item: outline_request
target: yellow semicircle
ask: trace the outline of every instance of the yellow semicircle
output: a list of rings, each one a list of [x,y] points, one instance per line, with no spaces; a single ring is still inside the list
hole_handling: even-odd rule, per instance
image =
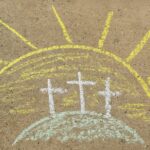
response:
[[[148,97],[150,97],[150,90],[148,85],[145,81],[137,72],[131,65],[118,56],[114,54],[111,52],[105,50],[101,50],[101,49],[88,46],[84,45],[77,45],[73,44],[69,44],[67,45],[57,45],[45,48],[39,49],[38,49],[35,51],[30,52],[17,58],[11,62],[7,65],[3,67],[0,71],[0,75],[1,75],[10,68],[14,65],[25,59],[38,54],[49,51],[54,51],[64,49],[80,49],[88,51],[92,51],[97,53],[105,55],[112,58],[117,62],[127,69],[135,78],[139,83],[145,92]]]

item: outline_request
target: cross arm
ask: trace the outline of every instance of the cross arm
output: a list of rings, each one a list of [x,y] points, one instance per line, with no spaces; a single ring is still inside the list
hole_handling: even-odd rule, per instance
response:
[[[89,81],[83,81],[82,84],[85,85],[95,85],[96,83],[97,82]]]
[[[105,91],[99,91],[98,94],[102,96],[105,96],[106,92],[105,94]]]
[[[67,81],[67,84],[79,84],[79,82],[74,80],[72,81]]]
[[[120,96],[122,94],[118,91],[114,92],[111,92],[111,95],[114,96]]]
[[[58,89],[53,89],[53,92],[56,93],[61,93],[59,94],[67,93],[67,89],[57,88]]]
[[[48,89],[46,88],[42,88],[39,90],[43,93],[47,93]]]

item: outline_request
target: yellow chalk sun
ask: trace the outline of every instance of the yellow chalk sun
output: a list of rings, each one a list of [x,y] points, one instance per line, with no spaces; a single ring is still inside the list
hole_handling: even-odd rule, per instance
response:
[[[148,31],[138,44],[135,47],[135,48],[129,55],[126,59],[123,59],[115,54],[107,50],[105,50],[103,46],[109,31],[111,21],[113,16],[113,12],[112,11],[108,12],[108,13],[104,28],[100,38],[98,41],[98,47],[92,47],[85,45],[83,45],[75,44],[71,38],[64,23],[61,18],[56,9],[53,5],[52,8],[52,10],[62,30],[63,35],[67,42],[67,44],[61,45],[57,45],[44,48],[38,48],[23,36],[14,29],[8,25],[8,24],[1,20],[0,19],[0,24],[2,25],[13,33],[19,38],[27,45],[34,50],[30,52],[17,58],[10,62],[4,64],[6,65],[0,70],[0,76],[5,72],[6,72],[12,67],[23,60],[32,56],[40,54],[48,51],[52,51],[72,49],[77,49],[87,51],[92,51],[99,54],[104,55],[112,59],[120,64],[129,71],[138,82],[143,89],[147,96],[150,97],[150,95],[149,80],[148,81],[148,83],[143,79],[136,70],[132,67],[130,63],[134,58],[143,48],[145,44],[146,44],[150,37],[150,31]]]

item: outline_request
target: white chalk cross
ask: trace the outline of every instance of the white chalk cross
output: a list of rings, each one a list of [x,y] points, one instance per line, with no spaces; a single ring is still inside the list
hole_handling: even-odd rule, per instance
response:
[[[69,84],[75,85],[73,84],[79,85],[80,99],[80,101],[81,113],[85,113],[85,103],[84,92],[83,85],[87,85],[85,86],[91,85],[95,85],[96,83],[97,82],[87,81],[82,81],[81,74],[81,72],[78,72],[78,80],[68,81],[66,82]]]
[[[108,77],[106,81],[105,79],[105,91],[101,91],[97,92],[100,94],[98,95],[101,95],[105,97],[105,108],[106,112],[105,116],[106,118],[111,117],[111,103],[110,105],[111,101],[111,97],[114,96],[120,96],[121,95],[120,92],[116,91],[117,92],[112,92],[110,89],[110,78]]]
[[[61,88],[52,88],[52,84],[50,79],[48,79],[48,88],[42,88],[40,91],[44,93],[48,92],[49,99],[49,103],[50,115],[53,114],[51,115],[55,114],[55,107],[53,94],[58,93],[62,94],[67,92],[67,91],[65,88],[64,90]]]

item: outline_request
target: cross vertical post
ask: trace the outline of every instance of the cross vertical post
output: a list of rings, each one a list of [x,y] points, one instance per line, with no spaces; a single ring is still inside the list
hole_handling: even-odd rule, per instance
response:
[[[43,88],[42,87],[41,92],[45,93],[46,91],[48,93],[49,101],[49,107],[50,115],[56,114],[55,113],[55,106],[53,94],[55,93],[59,93],[62,94],[67,92],[67,91],[65,88],[64,90],[61,88],[52,88],[52,84],[50,79],[48,79],[48,88]]]
[[[95,85],[96,83],[97,82],[87,81],[82,81],[81,72],[78,72],[78,80],[67,81],[68,84],[70,84],[74,85],[75,84],[79,86],[80,98],[80,105],[81,113],[85,113],[85,103],[84,92],[83,85]]]
[[[55,113],[55,109],[54,102],[53,93],[51,81],[52,80],[48,79],[48,87],[47,92],[48,90],[49,104],[50,114],[54,114]]]
[[[105,79],[105,91],[100,91],[98,92],[100,96],[101,95],[105,97],[105,108],[106,112],[105,117],[107,118],[111,117],[111,103],[110,105],[111,101],[111,97],[114,96],[120,96],[121,95],[120,92],[116,91],[117,92],[112,92],[110,89],[110,78],[108,77],[106,81]]]

